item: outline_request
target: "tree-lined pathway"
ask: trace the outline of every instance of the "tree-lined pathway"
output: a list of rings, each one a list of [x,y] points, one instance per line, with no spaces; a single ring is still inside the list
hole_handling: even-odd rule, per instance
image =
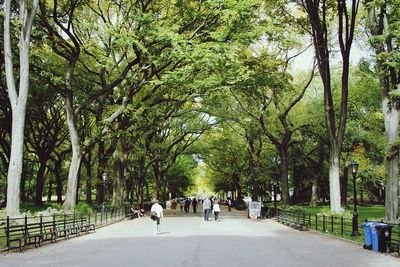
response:
[[[220,267],[243,266],[394,266],[400,266],[400,259],[363,250],[361,246],[308,232],[302,232],[289,228],[269,219],[256,221],[250,220],[237,213],[223,213],[219,222],[212,221],[206,222],[201,219],[201,214],[183,214],[179,211],[176,216],[166,216],[162,222],[161,235],[154,237],[151,219],[147,217],[133,220],[129,220],[99,229],[95,233],[50,245],[45,245],[38,249],[30,249],[22,253],[12,253],[0,256],[0,266],[112,266],[116,267],[129,266],[216,266]]]

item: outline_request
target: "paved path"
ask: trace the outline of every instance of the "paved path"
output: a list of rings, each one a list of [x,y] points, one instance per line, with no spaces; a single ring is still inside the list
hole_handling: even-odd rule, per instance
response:
[[[199,216],[168,216],[162,222],[161,235],[157,236],[153,235],[151,220],[147,217],[119,223],[99,229],[94,233],[54,244],[45,245],[38,249],[29,249],[22,253],[11,253],[0,256],[0,266],[94,266],[98,267],[105,266],[119,267],[126,266],[181,266],[228,267],[243,266],[247,267],[260,266],[389,266],[400,267],[400,259],[394,257],[363,250],[361,246],[308,232],[302,232],[289,228],[269,219],[265,220],[253,221],[233,213],[228,214],[223,213],[219,222],[212,221],[206,222]]]

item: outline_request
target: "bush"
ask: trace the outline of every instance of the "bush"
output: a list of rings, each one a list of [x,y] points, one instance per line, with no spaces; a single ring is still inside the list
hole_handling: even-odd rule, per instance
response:
[[[243,201],[237,201],[235,204],[235,208],[238,210],[246,210],[247,208],[247,206],[245,202]]]
[[[75,204],[74,211],[77,213],[83,213],[87,214],[89,213],[93,213],[93,210],[91,206],[86,203],[80,203],[76,205]]]

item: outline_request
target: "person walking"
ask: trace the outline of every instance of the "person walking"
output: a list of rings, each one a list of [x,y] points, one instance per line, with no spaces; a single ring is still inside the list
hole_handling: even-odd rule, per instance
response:
[[[176,199],[174,198],[171,202],[171,208],[173,211],[174,216],[176,214],[177,204],[178,204]]]
[[[198,202],[195,197],[192,201],[193,212],[196,213],[197,212],[197,208]]]
[[[157,235],[161,233],[160,230],[160,220],[163,219],[163,210],[162,206],[158,203],[158,199],[156,199],[155,198],[154,203],[151,208],[151,218],[153,221],[154,236],[155,235]]]
[[[214,201],[213,208],[215,219],[215,221],[218,221],[218,219],[220,211],[220,207],[218,199],[215,199]]]
[[[191,201],[190,198],[187,198],[184,203],[184,209],[185,213],[188,213],[190,208]]]
[[[206,198],[203,202],[204,219],[206,221],[210,220],[209,219],[209,215],[211,207],[211,200],[208,198]]]
[[[231,210],[232,202],[230,198],[228,198],[228,203],[227,201],[228,205],[228,210],[230,213]]]

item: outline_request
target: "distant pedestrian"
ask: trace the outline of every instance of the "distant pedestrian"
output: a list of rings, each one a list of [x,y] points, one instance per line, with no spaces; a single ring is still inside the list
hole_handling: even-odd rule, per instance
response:
[[[163,209],[161,205],[159,204],[157,198],[156,200],[155,198],[154,203],[151,208],[151,218],[153,221],[154,235],[156,235],[160,234],[160,220],[163,219]]]
[[[173,211],[174,216],[176,213],[177,204],[178,204],[176,199],[174,198],[171,202],[171,208]]]
[[[227,202],[228,204],[228,210],[230,213],[231,210],[232,202],[230,198],[229,198]]]
[[[211,200],[207,198],[207,200],[206,198],[203,202],[204,219],[206,221],[210,220],[209,219],[209,215],[211,207]]]
[[[181,214],[183,212],[183,208],[184,202],[186,200],[182,199],[183,200],[179,201],[179,207],[180,205]]]
[[[190,198],[187,198],[184,203],[184,207],[185,213],[188,213],[190,208],[191,201]]]
[[[192,201],[193,212],[196,213],[197,212],[197,208],[198,202],[195,197]]]
[[[215,199],[214,202],[213,206],[213,210],[215,218],[215,221],[218,221],[220,211],[220,207],[218,199]]]

